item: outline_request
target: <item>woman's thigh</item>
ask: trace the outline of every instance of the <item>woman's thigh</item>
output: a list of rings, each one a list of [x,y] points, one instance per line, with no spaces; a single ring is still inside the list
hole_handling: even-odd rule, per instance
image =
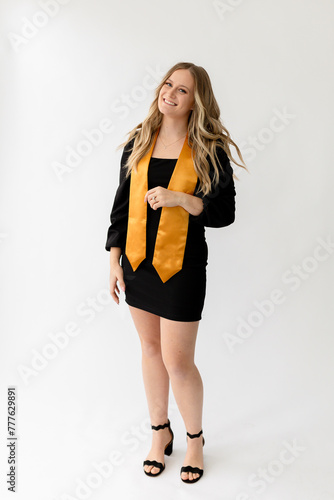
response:
[[[140,338],[140,342],[147,344],[160,344],[160,317],[147,311],[129,305],[129,309],[136,329]]]
[[[195,347],[198,329],[200,320],[191,322],[174,321],[163,318],[160,318],[161,346],[162,354],[165,364],[175,368],[182,367],[187,368],[188,364],[190,367],[194,362]]]

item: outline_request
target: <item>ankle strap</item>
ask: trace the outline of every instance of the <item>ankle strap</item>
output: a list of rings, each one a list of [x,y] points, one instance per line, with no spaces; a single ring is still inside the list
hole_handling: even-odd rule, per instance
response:
[[[168,418],[168,422],[162,425],[156,426],[151,425],[151,427],[152,429],[157,430],[163,429],[167,427],[170,428],[170,422]]]
[[[188,435],[191,439],[195,438],[200,437],[200,436],[203,432],[203,430],[202,430],[197,434],[190,434],[188,431],[187,433],[187,437]]]

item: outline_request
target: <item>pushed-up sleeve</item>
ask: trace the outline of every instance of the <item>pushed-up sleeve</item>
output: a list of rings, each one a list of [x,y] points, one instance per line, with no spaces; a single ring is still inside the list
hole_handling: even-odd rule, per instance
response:
[[[217,155],[224,171],[218,165],[219,171],[219,182],[215,188],[212,183],[211,191],[206,195],[197,192],[199,189],[199,180],[193,195],[201,198],[203,202],[203,209],[201,213],[196,216],[189,214],[189,219],[208,227],[218,228],[227,226],[233,223],[235,219],[235,195],[236,195],[233,176],[233,170],[230,164],[229,158],[226,152],[220,148],[217,148]],[[209,157],[210,170],[209,175],[212,182],[214,172],[214,168]]]
[[[104,248],[109,252],[111,247],[119,247],[124,254],[125,248],[128,218],[130,183],[130,176],[126,177],[126,170],[124,166],[132,148],[133,140],[124,147],[120,163],[119,185],[116,192],[110,216],[110,225],[107,232],[107,240]]]

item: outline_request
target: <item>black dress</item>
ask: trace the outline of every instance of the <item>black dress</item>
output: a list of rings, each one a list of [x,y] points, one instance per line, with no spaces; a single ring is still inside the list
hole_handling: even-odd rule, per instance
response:
[[[130,305],[144,310],[165,318],[178,321],[196,321],[201,319],[206,291],[206,267],[208,263],[208,249],[205,236],[205,227],[221,227],[229,225],[234,221],[235,213],[235,189],[232,175],[233,171],[226,153],[219,148],[216,152],[226,174],[221,172],[218,187],[205,196],[197,193],[199,189],[199,179],[196,186],[194,195],[202,197],[204,208],[200,215],[196,216],[189,214],[189,225],[182,269],[164,283],[153,266],[152,262],[156,237],[161,213],[161,208],[153,210],[147,202],[146,258],[141,262],[137,269],[133,271],[125,252],[129,202],[130,176],[126,179],[124,165],[133,145],[134,139],[125,146],[122,156],[119,182],[110,216],[110,221],[105,248],[109,252],[111,247],[121,247],[121,265],[123,269],[125,286],[125,301]],[[158,186],[167,188],[176,163],[178,159],[164,159],[151,157],[148,169],[148,190]],[[213,167],[209,159],[211,180],[213,173]]]

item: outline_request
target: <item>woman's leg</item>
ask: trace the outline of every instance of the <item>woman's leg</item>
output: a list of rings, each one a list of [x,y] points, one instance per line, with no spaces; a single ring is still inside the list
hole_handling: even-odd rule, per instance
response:
[[[160,337],[160,317],[148,312],[129,305],[129,308],[140,340],[142,352],[142,369],[144,385],[147,399],[151,424],[157,426],[166,423],[168,418],[169,377],[162,359]],[[152,430],[152,447],[146,459],[153,460],[164,463],[164,448],[171,438],[171,434],[168,428],[157,431]],[[156,467],[145,465],[144,468],[147,472],[158,473],[159,469]]]
[[[199,321],[191,322],[183,322],[168,320],[162,317],[160,324],[162,357],[170,378],[172,389],[179,409],[185,424],[186,430],[191,434],[197,434],[202,428],[203,392],[203,385],[201,377],[194,361],[195,346]],[[199,438],[191,439],[187,436],[187,451],[183,465],[189,465],[203,469],[203,440],[202,435]],[[182,473],[182,478],[192,480],[197,478],[199,474],[188,472],[190,473]]]

